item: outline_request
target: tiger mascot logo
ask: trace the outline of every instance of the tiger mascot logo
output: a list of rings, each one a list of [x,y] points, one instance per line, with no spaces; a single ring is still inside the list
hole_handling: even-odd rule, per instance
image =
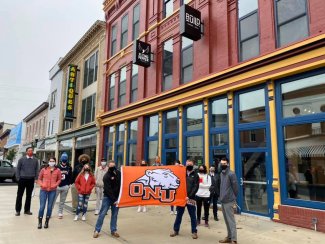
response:
[[[161,202],[165,203],[169,203],[175,201],[176,190],[179,188],[180,182],[179,178],[169,169],[156,169],[152,170],[146,170],[144,175],[135,181],[131,183],[129,188],[130,190],[129,195],[132,197],[140,197],[144,200],[148,200],[152,198]]]

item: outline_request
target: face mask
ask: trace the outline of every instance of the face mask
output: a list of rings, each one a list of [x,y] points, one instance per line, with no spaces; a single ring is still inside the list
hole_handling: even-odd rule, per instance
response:
[[[187,165],[189,166],[186,166],[187,171],[192,171],[193,170],[193,166],[191,165]]]
[[[51,167],[54,167],[55,163],[56,162],[50,162],[47,164]]]
[[[199,173],[204,174],[205,173],[204,170],[200,169],[199,172]]]
[[[226,170],[228,166],[229,165],[221,165],[221,169],[224,170]]]
[[[212,167],[210,170],[211,173],[214,173],[215,171],[214,167],[213,169]]]
[[[109,169],[112,173],[115,169],[115,167],[109,167]]]
[[[82,164],[86,164],[88,162],[86,160],[82,160],[81,162]]]
[[[89,172],[91,170],[89,168],[85,168],[84,170],[85,172]]]
[[[102,161],[101,164],[102,166],[106,166],[107,164],[107,162],[106,161]]]
[[[146,166],[146,164],[141,164],[141,166]]]

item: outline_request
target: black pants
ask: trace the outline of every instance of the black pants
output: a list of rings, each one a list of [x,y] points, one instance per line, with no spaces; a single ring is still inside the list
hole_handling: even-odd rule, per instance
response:
[[[206,198],[198,197],[197,195],[196,199],[197,205],[197,220],[200,221],[201,219],[201,215],[202,203],[204,207],[204,216],[206,221],[208,221],[209,217],[209,210],[210,202],[210,198]]]
[[[217,204],[219,196],[216,194],[215,194],[211,195],[211,197],[210,201],[211,201],[213,205],[213,213],[214,217],[217,217],[218,215],[218,208]]]
[[[16,201],[16,212],[20,212],[22,207],[22,198],[25,190],[26,188],[26,197],[25,201],[24,212],[26,212],[30,211],[31,201],[31,197],[34,186],[34,179],[19,179],[18,186],[17,196]]]

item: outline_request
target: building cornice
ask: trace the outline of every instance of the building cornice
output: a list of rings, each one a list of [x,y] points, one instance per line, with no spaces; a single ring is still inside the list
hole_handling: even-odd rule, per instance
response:
[[[33,111],[27,116],[23,119],[24,122],[28,122],[29,121],[42,112],[48,108],[49,104],[48,102],[43,102],[42,104]]]
[[[106,12],[111,9],[112,6],[114,6],[114,3],[117,1],[115,0],[104,0],[103,4],[103,8],[104,12]]]

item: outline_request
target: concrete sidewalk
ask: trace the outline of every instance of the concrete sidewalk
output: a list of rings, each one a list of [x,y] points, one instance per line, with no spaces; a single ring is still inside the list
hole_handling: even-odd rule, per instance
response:
[[[2,185],[0,188],[0,197],[1,201],[0,210],[0,244],[9,244],[13,243],[26,244],[55,244],[74,243],[78,244],[89,243],[137,243],[141,244],[164,243],[218,243],[218,239],[223,239],[226,235],[226,229],[221,212],[219,216],[221,220],[217,222],[210,219],[210,229],[199,225],[198,230],[199,239],[193,240],[190,234],[190,221],[187,212],[185,213],[179,236],[173,238],[169,237],[176,216],[169,214],[170,207],[160,207],[150,206],[147,213],[137,213],[137,208],[128,208],[120,209],[118,221],[118,233],[122,236],[117,239],[109,236],[109,222],[110,214],[107,215],[103,227],[103,231],[98,239],[94,239],[92,235],[97,218],[94,214],[95,201],[90,201],[89,210],[86,221],[73,222],[74,214],[65,211],[63,220],[57,219],[57,206],[54,210],[49,229],[37,230],[37,216],[39,205],[39,200],[38,196],[39,188],[35,189],[37,194],[32,201],[32,216],[27,216],[23,214],[18,217],[14,216],[15,212],[14,208],[17,188],[17,186],[6,186]],[[247,216],[236,216],[238,232],[238,243],[243,244],[263,244],[292,243],[296,244],[319,243],[324,243],[325,238],[325,234],[304,229],[272,222],[273,221]]]

